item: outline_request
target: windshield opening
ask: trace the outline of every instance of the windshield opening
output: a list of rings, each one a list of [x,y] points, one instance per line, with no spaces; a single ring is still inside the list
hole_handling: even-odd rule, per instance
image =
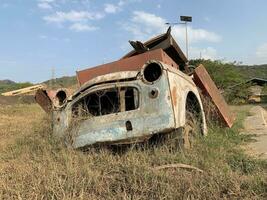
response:
[[[133,87],[123,87],[119,88],[113,88],[101,90],[91,93],[84,97],[73,105],[72,112],[74,117],[82,116],[80,117],[100,116],[127,111],[134,110],[138,108],[139,104],[139,99],[138,90]]]

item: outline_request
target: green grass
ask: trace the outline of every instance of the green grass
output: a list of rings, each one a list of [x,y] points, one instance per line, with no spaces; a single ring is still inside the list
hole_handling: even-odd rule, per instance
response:
[[[240,113],[236,124],[230,129],[224,129],[216,126],[212,126],[207,136],[197,141],[194,149],[185,151],[170,151],[168,146],[137,148],[133,147],[124,153],[115,153],[105,148],[97,149],[90,149],[86,152],[77,151],[67,148],[52,136],[48,120],[35,104],[22,106],[1,108],[3,115],[13,115],[13,122],[8,126],[0,127],[9,132],[10,127],[17,125],[9,139],[11,141],[7,145],[3,144],[0,154],[0,199],[88,199],[267,199],[267,162],[250,157],[240,148],[250,140],[249,136],[239,134],[238,130],[242,127],[242,120],[247,114],[246,110]],[[159,165],[182,163],[195,166],[205,171],[201,173],[196,171],[177,168],[176,169],[152,170]],[[22,114],[36,117],[27,122],[27,127],[18,128],[24,123],[16,119]]]

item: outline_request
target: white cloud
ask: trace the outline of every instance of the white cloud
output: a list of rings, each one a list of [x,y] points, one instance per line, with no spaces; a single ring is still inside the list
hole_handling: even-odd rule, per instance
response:
[[[160,9],[161,7],[160,3],[159,5],[158,3],[157,8]]]
[[[40,2],[44,2],[49,3],[55,2],[55,0],[39,0]]]
[[[39,0],[37,6],[42,9],[50,9],[54,8],[52,7],[52,3],[56,2],[54,1],[56,0]]]
[[[130,23],[126,23],[122,24],[123,28],[131,33],[132,33],[135,38],[136,39],[143,40],[155,35],[165,32],[167,29],[167,25],[164,24],[168,21],[167,20],[161,17],[157,16],[153,14],[142,11],[134,11]],[[203,29],[196,29],[189,26],[188,29],[188,34],[190,42],[190,43],[194,43],[202,41],[213,42],[219,42],[221,41],[221,37],[217,34],[213,32]],[[172,33],[177,40],[179,41],[183,41],[184,43],[185,33],[185,29],[184,25],[179,25],[172,27]]]
[[[73,30],[77,32],[92,31],[94,31],[98,29],[98,27],[92,26],[90,26],[86,24],[79,23],[75,23],[73,24],[69,27],[71,31],[72,30]]]
[[[47,22],[54,23],[72,22],[80,22],[84,21],[100,19],[104,17],[104,15],[100,13],[96,13],[85,11],[77,11],[73,10],[69,12],[67,12],[57,11],[55,14],[46,16],[42,18]]]
[[[52,6],[48,3],[38,3],[38,7],[42,9],[52,9]]]
[[[113,13],[111,14],[116,13],[120,10],[120,7],[113,4],[105,4],[104,7],[105,12],[108,13]],[[120,5],[120,2],[117,4]]]
[[[143,1],[141,0],[120,0],[117,5],[120,7],[121,7],[127,4],[134,3],[139,3]]]
[[[125,3],[125,1],[121,0],[120,0],[118,4],[118,6],[123,6]]]
[[[215,60],[220,59],[217,54],[217,50],[216,49],[212,47],[202,48],[194,47],[190,47],[189,50],[189,55],[190,59],[200,59],[198,58],[206,59]]]

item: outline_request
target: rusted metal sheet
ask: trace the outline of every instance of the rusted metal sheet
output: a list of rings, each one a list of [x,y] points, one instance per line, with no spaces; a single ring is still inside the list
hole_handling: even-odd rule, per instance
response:
[[[179,67],[176,62],[175,62],[161,49],[157,49],[155,50],[146,52],[146,53],[141,54],[123,59],[113,62],[97,66],[98,67],[89,68],[81,71],[77,71],[77,78],[80,85],[82,85],[86,82],[98,76],[116,72],[125,71],[139,71],[144,64],[148,61],[151,60],[155,60],[160,61],[176,68],[180,68]]]
[[[171,59],[176,62],[176,64],[180,66],[181,67],[185,66],[187,64],[188,60],[184,54],[179,46],[173,38],[171,34],[171,28],[170,26],[166,33],[155,37],[143,43],[139,42],[141,41],[137,41],[134,43],[141,43],[145,48],[146,49],[152,50],[161,48]],[[126,54],[122,59],[128,58],[139,54],[143,52],[136,49]]]
[[[36,101],[41,107],[45,112],[50,113],[52,110],[52,102],[46,91],[47,90],[40,89],[38,90],[37,91],[35,95],[35,99]]]
[[[45,112],[49,113],[55,108],[59,108],[63,106],[66,102],[68,97],[71,95],[71,91],[67,89],[63,88],[59,88],[61,89],[53,90],[48,90],[40,89],[36,92],[35,97],[36,102],[42,107]]]
[[[225,100],[221,94],[213,81],[203,65],[200,65],[195,69],[194,74],[194,79],[193,79],[195,83],[202,91],[203,95],[208,96],[211,100],[215,106],[218,112],[214,112],[217,113],[219,118],[223,123],[224,124],[229,127],[232,127],[235,118],[233,114],[231,113],[230,109]]]
[[[95,67],[86,69],[81,71],[77,71],[77,78],[80,85],[82,85],[86,82],[98,76],[116,72],[125,71],[139,71],[146,62],[150,60],[157,60],[174,67],[179,69],[179,66],[161,49],[157,49],[152,51],[151,51],[138,55],[120,60]]]
[[[63,106],[67,99],[71,94],[70,90],[69,90],[65,88],[60,88],[56,90],[51,90],[47,92],[53,104],[53,106],[57,108]]]

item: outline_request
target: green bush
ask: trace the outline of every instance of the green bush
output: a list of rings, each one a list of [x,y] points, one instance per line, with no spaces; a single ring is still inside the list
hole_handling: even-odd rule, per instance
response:
[[[227,102],[234,104],[241,104],[248,103],[249,96],[251,95],[250,87],[253,85],[249,83],[244,83],[246,84],[241,84],[232,88],[229,88],[225,90],[224,95],[226,99]]]
[[[234,63],[224,63],[221,61],[202,60],[198,59],[199,60],[194,60],[190,61],[190,64],[193,65],[197,66],[200,64],[204,65],[208,72],[218,88],[222,91],[223,91],[223,95],[228,103],[234,104],[238,104],[247,103],[248,101],[249,96],[251,93],[249,89],[251,85],[250,83],[243,84],[248,78],[246,73],[243,72],[239,66],[238,66]]]
[[[215,83],[218,88],[223,90],[239,83],[243,82],[245,77],[238,71],[234,63],[222,63],[224,62],[218,60],[216,61],[207,60],[203,60],[197,59],[199,60],[194,60],[190,61],[190,64],[193,65],[198,66],[199,64],[203,64],[209,73],[211,77]]]
[[[13,84],[5,83],[1,83],[0,86],[0,94],[6,92],[15,90],[20,89],[31,86],[34,84],[27,82],[23,82],[25,83],[11,83]]]

